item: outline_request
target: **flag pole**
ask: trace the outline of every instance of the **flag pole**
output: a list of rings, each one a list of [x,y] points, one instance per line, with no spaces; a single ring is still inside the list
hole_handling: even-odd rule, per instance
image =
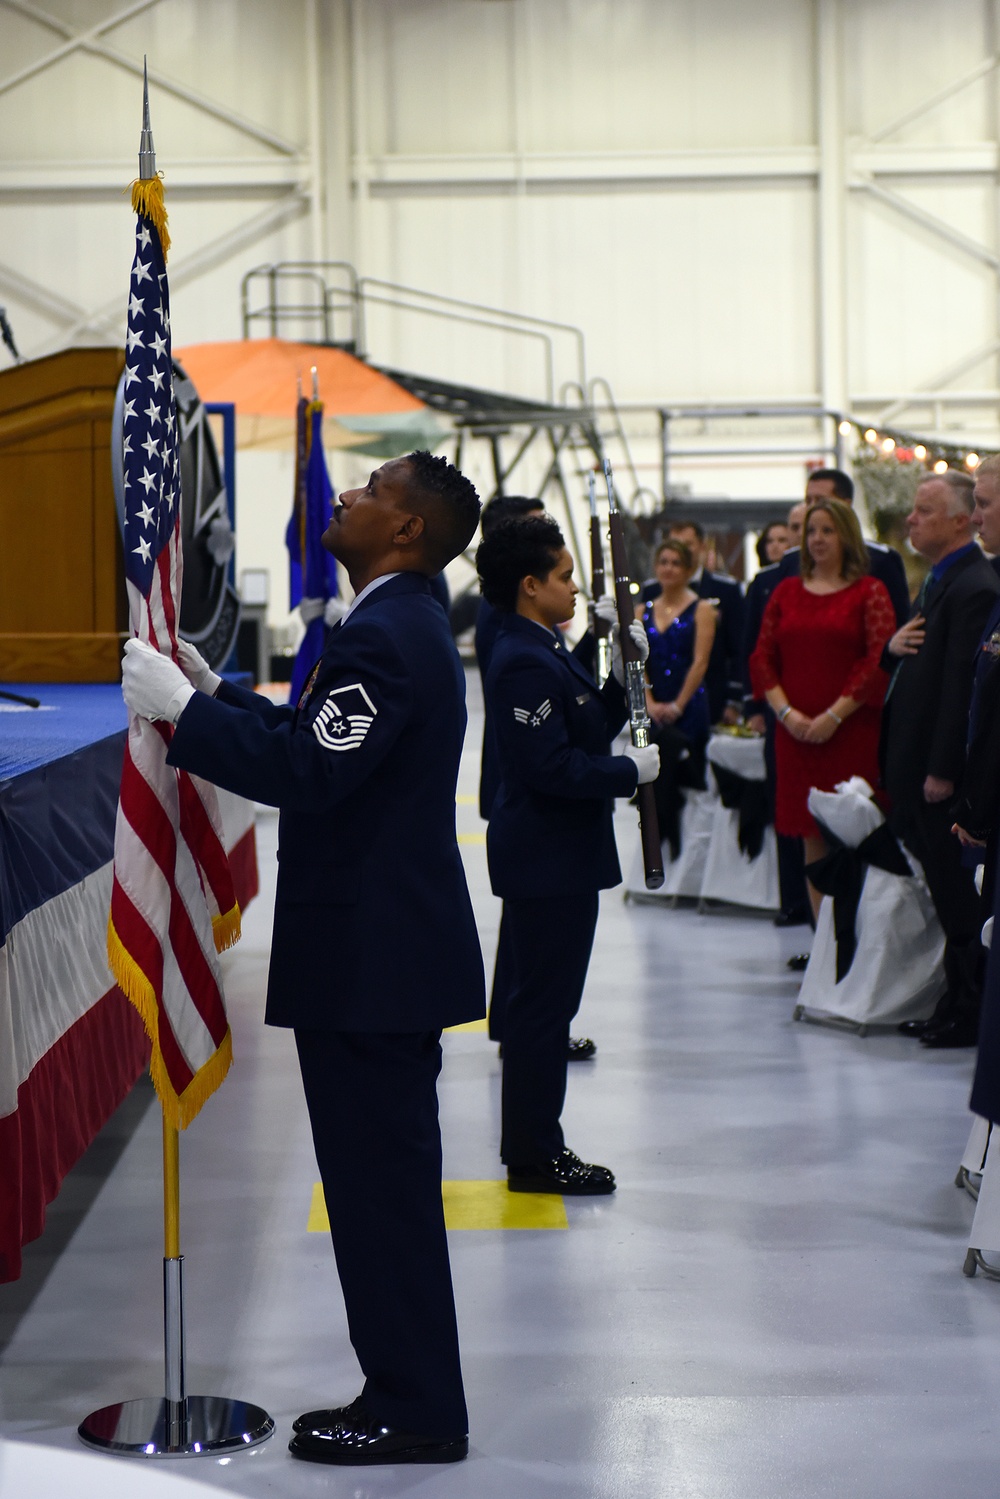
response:
[[[275,1423],[264,1409],[248,1402],[219,1396],[189,1396],[186,1391],[183,1262],[180,1240],[179,1130],[161,1095],[162,1129],[164,1244],[163,1273],[165,1396],[138,1398],[110,1405],[91,1413],[78,1427],[78,1435],[86,1445],[111,1453],[145,1457],[175,1457],[219,1454],[258,1445],[272,1435]],[[146,184],[156,178],[155,154],[149,116],[148,85],[144,58],[143,120],[139,156],[139,181]]]

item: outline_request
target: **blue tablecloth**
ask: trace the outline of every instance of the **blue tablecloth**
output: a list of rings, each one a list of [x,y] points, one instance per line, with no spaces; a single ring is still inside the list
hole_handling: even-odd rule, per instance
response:
[[[37,709],[22,707],[0,698],[0,781],[22,775],[127,728],[127,714],[119,684],[33,684],[0,682],[0,689],[38,699],[42,706]]]

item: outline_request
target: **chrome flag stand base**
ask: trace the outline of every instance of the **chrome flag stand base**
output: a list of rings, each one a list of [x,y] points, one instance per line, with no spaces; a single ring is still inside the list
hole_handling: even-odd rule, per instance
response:
[[[90,1414],[78,1427],[78,1435],[89,1446],[114,1453],[144,1457],[181,1457],[246,1449],[268,1439],[274,1431],[274,1421],[260,1406],[219,1396],[186,1395],[185,1390],[185,1345],[183,1287],[183,1256],[164,1258],[164,1333],[166,1396],[135,1399],[111,1405]]]
[[[267,1440],[274,1431],[274,1420],[260,1406],[220,1396],[187,1395],[185,1383],[185,1333],[183,1283],[183,1259],[179,1246],[179,1160],[178,1131],[163,1117],[164,1197],[164,1331],[165,1397],[140,1398],[109,1405],[90,1414],[78,1427],[78,1435],[86,1445],[111,1453],[141,1457],[187,1457],[246,1449]]]
[[[259,1406],[221,1397],[194,1395],[178,1405],[161,1397],[140,1398],[105,1407],[89,1415],[78,1429],[79,1436],[90,1447],[113,1453],[143,1457],[182,1457],[221,1453],[254,1446],[269,1438],[275,1428],[272,1418]]]

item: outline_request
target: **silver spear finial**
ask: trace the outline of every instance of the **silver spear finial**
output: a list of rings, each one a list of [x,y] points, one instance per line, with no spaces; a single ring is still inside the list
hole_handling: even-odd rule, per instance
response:
[[[146,59],[144,55],[143,90],[143,119],[139,152],[139,180],[150,180],[157,175],[153,137],[150,124]]]

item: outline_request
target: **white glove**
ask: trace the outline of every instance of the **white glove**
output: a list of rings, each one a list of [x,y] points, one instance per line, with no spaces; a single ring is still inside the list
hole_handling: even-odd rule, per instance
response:
[[[304,597],[297,607],[304,625],[308,626],[312,621],[324,613],[325,601],[319,597]]]
[[[630,624],[628,633],[635,647],[640,663],[645,663],[649,654],[649,642],[644,628],[641,622],[637,620]],[[619,642],[616,636],[614,644],[612,660],[612,670],[615,677],[621,686],[625,686],[625,670]]]
[[[644,664],[649,656],[649,641],[644,627],[641,621],[635,620],[630,624],[628,633],[635,647],[639,661]]]
[[[347,612],[349,605],[336,594],[327,601],[324,612],[324,621],[327,628],[332,628]]]
[[[592,602],[595,616],[607,624],[617,627],[618,623],[618,614],[616,602],[613,598],[607,595],[603,595]]]
[[[624,751],[625,757],[636,765],[638,773],[638,786],[655,781],[659,773],[660,765],[660,753],[658,745],[650,745],[644,748],[629,746]]]
[[[212,670],[192,643],[178,639],[178,662],[188,680],[196,689],[213,696],[221,684],[222,678]]]
[[[195,690],[179,667],[148,644],[133,638],[126,642],[123,669],[122,689],[125,702],[134,713],[151,720],[165,720],[175,725]]]

